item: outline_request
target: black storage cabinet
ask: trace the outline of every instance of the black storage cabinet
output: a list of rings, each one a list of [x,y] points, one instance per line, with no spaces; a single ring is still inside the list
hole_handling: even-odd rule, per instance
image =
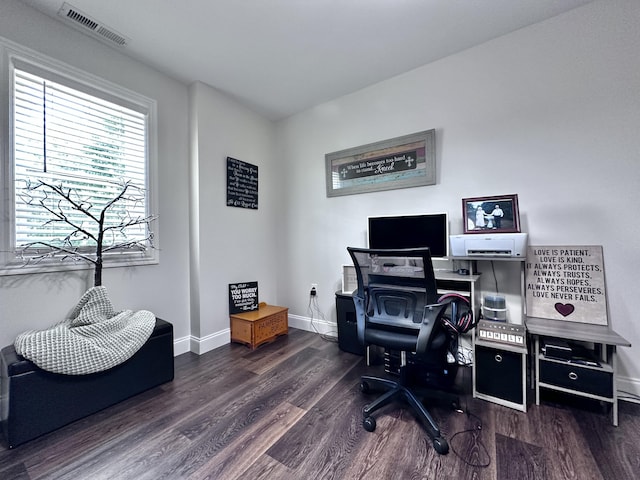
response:
[[[476,391],[483,394],[517,404],[523,404],[524,400],[523,395],[523,363],[524,359],[523,354],[477,345],[475,351],[477,364],[476,379]]]
[[[359,343],[357,333],[357,325],[355,307],[352,295],[338,291],[336,294],[337,325],[338,329],[338,344],[340,349],[347,352],[359,355],[364,355],[366,350],[364,346]]]

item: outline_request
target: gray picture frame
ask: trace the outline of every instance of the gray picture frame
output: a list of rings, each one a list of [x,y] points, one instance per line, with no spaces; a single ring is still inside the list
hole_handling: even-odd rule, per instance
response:
[[[331,197],[429,185],[436,184],[435,129],[432,129],[330,153],[325,155],[326,179],[326,197]]]

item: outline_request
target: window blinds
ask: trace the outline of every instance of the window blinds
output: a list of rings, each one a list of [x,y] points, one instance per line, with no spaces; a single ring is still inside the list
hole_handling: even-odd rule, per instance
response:
[[[15,205],[15,238],[17,246],[36,241],[52,243],[63,241],[75,229],[66,222],[52,221],[52,213],[43,208],[42,202],[49,208],[60,212],[74,223],[97,234],[95,223],[55,195],[43,195],[44,190],[28,191],[25,186],[37,184],[39,180],[61,186],[70,192],[75,201],[90,208],[91,214],[98,216],[105,205],[121,191],[123,182],[129,182],[138,188],[134,199],[117,203],[107,211],[106,224],[115,225],[132,219],[145,217],[147,209],[146,194],[147,164],[146,159],[147,119],[145,114],[17,68],[14,68],[14,169],[16,198]],[[147,236],[143,225],[138,229],[112,230],[109,235],[125,237],[129,240],[141,240]],[[96,244],[89,238],[75,238],[76,245],[89,246]],[[113,238],[112,243],[124,240]]]

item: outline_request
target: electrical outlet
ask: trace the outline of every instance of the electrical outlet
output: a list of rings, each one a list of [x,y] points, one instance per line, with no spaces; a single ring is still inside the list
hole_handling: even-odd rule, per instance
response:
[[[315,296],[317,293],[317,284],[313,284],[312,282],[311,286],[310,293],[311,296]]]

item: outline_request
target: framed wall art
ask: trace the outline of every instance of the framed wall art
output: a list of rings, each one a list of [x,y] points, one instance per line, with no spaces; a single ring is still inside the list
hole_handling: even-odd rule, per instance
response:
[[[227,157],[227,206],[258,210],[258,166],[247,163],[231,157]]]
[[[518,195],[509,195],[467,198],[462,199],[462,205],[464,229],[464,234],[483,233],[520,233],[520,225],[518,203]]]
[[[326,189],[327,197],[362,193],[435,184],[435,131],[433,129],[331,153],[325,155],[326,169]]]

